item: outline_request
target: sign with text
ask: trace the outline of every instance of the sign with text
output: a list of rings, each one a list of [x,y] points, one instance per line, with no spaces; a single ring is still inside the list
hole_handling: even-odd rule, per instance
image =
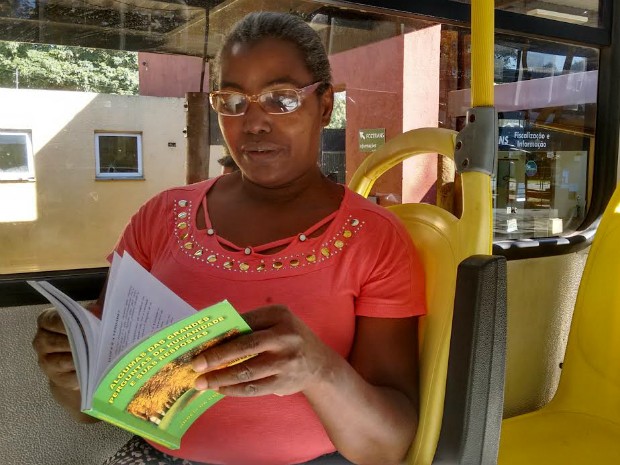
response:
[[[500,127],[498,143],[500,151],[513,150],[519,150],[527,152],[548,151],[564,151],[568,150],[577,151],[587,150],[589,143],[588,138],[575,134],[568,134],[546,129],[539,129],[527,127]]]
[[[375,128],[373,129],[361,129],[358,131],[359,137],[359,150],[363,152],[373,152],[379,148],[380,146],[385,144],[385,128]]]

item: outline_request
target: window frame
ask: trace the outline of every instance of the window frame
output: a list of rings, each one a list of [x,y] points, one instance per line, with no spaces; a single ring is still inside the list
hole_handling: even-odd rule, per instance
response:
[[[0,135],[9,135],[26,136],[26,160],[28,169],[27,173],[21,172],[6,172],[0,171],[0,182],[10,182],[31,181],[35,180],[35,173],[34,156],[32,140],[32,130],[12,129],[0,129]]]
[[[142,132],[125,132],[103,131],[95,131],[94,137],[95,139],[94,145],[95,149],[95,176],[97,180],[103,180],[144,179],[143,168],[142,134]],[[99,138],[102,136],[111,137],[134,137],[137,142],[136,146],[137,154],[137,172],[106,172],[101,170],[100,145]]]
[[[497,9],[495,11],[495,26],[496,32],[505,32],[517,34],[524,34],[543,39],[557,40],[596,46],[609,45],[611,41],[613,23],[616,18],[611,18],[615,14],[613,6],[613,0],[600,0],[599,6],[600,26],[596,27],[574,24]],[[351,8],[366,7],[366,11],[372,11],[384,13],[398,13],[411,14],[422,17],[426,16],[436,20],[464,24],[471,24],[471,5],[451,0],[418,0],[411,2],[404,0],[366,0],[361,2],[337,2],[336,5],[343,4],[349,4]]]

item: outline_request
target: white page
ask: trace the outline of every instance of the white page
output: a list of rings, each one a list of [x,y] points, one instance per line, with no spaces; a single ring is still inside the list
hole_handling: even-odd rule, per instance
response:
[[[94,353],[94,359],[91,365],[92,369],[88,372],[88,382],[87,399],[91,399],[92,395],[97,387],[97,382],[100,377],[99,374],[99,362],[101,355],[101,342],[103,326],[103,322],[98,329],[97,340],[98,342],[97,349]],[[112,262],[109,269],[108,273],[104,298],[104,309],[107,302],[112,294],[113,290],[121,263],[122,257],[117,252],[113,252]],[[85,408],[84,404],[81,408]]]
[[[126,252],[125,252],[112,280],[110,292],[106,294],[104,305],[99,357],[97,368],[97,384],[109,368],[110,364],[141,340],[162,328],[193,314],[195,310],[147,271]]]
[[[49,300],[58,311],[67,330],[69,340],[74,356],[74,362],[82,396],[82,405],[84,405],[87,394],[90,388],[88,380],[89,371],[96,366],[98,343],[101,323],[98,318],[46,281],[35,282],[30,280],[28,283]]]

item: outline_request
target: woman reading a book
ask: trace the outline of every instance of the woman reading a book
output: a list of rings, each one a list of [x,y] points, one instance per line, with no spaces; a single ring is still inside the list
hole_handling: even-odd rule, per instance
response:
[[[253,13],[241,20],[227,37],[218,58],[211,103],[239,172],[163,192],[149,201],[133,216],[115,249],[118,253],[128,252],[162,282],[197,310],[227,298],[247,321],[253,332],[207,350],[193,359],[196,389],[216,389],[226,397],[205,412],[187,431],[178,450],[169,450],[136,438],[106,463],[199,463],[233,465],[335,464],[346,463],[382,465],[402,464],[416,431],[417,405],[417,317],[425,312],[423,271],[407,231],[392,214],[322,175],[317,164],[322,128],[329,123],[333,102],[330,65],[319,37],[301,18],[277,13]],[[53,310],[42,314],[34,344],[56,398],[79,417],[78,387],[62,326]],[[223,369],[230,361],[250,355],[254,357]]]

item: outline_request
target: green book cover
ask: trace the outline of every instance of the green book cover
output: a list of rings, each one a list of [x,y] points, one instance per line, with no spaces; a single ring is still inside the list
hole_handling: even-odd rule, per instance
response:
[[[223,301],[156,332],[135,346],[110,368],[96,388],[90,409],[83,410],[87,414],[106,421],[171,449],[179,449],[181,438],[192,423],[207,409],[224,396],[212,390],[198,391],[193,388],[197,374],[191,369],[191,360],[202,351],[223,341],[251,331],[249,327],[228,301]]]

